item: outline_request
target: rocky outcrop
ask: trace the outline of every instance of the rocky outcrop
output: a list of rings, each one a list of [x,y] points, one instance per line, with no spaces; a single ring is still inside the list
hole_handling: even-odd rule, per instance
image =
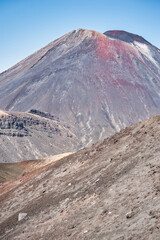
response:
[[[30,159],[40,158],[65,152],[74,151],[78,150],[81,146],[80,142],[78,139],[78,135],[75,128],[53,116],[45,113],[34,110],[31,115],[31,113],[9,113],[0,116],[0,162],[15,162]]]
[[[29,113],[41,116],[42,117],[44,117],[50,119],[55,120],[60,122],[59,118],[56,116],[51,115],[51,114],[40,111],[35,109],[31,109],[29,112]]]
[[[29,119],[18,118],[18,117],[13,116],[9,115],[9,116],[6,117],[6,116],[0,118],[0,135],[3,135],[15,137],[15,136],[19,137],[28,136],[28,131],[26,127],[27,121],[28,120],[29,122]]]
[[[0,135],[16,136],[19,137],[28,136],[29,134],[28,127],[31,129],[35,129],[43,131],[51,131],[53,135],[54,134],[62,134],[58,126],[58,121],[57,123],[57,127],[50,125],[50,123],[42,119],[36,119],[33,117],[23,117],[23,115],[19,116],[20,117],[11,114],[11,115],[6,116],[2,116],[0,119]],[[42,115],[46,117],[46,116],[44,113],[40,112],[41,114]],[[52,118],[50,116],[47,118],[51,119],[55,119],[54,117]],[[38,115],[41,115],[39,114],[35,113]],[[32,136],[31,134],[30,132],[30,136]]]

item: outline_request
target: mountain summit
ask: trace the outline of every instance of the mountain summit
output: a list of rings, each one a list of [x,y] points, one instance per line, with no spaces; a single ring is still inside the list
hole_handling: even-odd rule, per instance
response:
[[[111,38],[117,39],[122,41],[130,43],[134,43],[134,41],[137,41],[141,43],[149,44],[152,45],[148,42],[142,37],[138,35],[126,32],[127,31],[117,30],[113,31],[115,30],[112,31],[108,31],[104,33],[107,36]]]
[[[109,31],[104,34],[89,30],[82,29],[78,29],[67,34],[56,40],[25,59],[0,75],[0,109],[10,111],[30,111],[30,109],[35,109],[55,115],[61,119],[74,125],[80,134],[80,148],[110,135],[124,127],[155,115],[160,114],[160,51],[141,37],[124,31]]]

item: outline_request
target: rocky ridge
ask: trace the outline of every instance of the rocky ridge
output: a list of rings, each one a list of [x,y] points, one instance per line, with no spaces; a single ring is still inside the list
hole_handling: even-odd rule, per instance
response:
[[[25,160],[30,160],[38,158],[42,158],[51,155],[59,154],[65,152],[73,151],[77,150],[80,146],[77,140],[76,131],[73,127],[60,120],[54,116],[34,110],[32,110],[31,113],[25,113],[9,112],[0,116],[0,162],[15,162]]]

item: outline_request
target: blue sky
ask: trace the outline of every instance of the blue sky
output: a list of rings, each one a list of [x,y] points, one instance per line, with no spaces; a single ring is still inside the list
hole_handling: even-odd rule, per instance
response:
[[[104,32],[108,30],[125,30],[142,36],[154,45],[160,48],[160,0],[82,0],[0,0],[0,72],[4,71],[32,53],[59,37],[72,30],[80,28],[92,29],[100,32]]]

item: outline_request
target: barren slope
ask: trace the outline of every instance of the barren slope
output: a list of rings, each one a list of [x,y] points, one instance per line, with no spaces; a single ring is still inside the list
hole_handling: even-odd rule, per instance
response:
[[[150,117],[160,113],[160,53],[158,49],[139,36],[122,31],[110,31],[103,34],[89,30],[79,29],[69,33],[58,39],[0,75],[0,108],[4,110],[13,111],[27,111],[32,108],[51,113],[55,115],[76,127],[80,135],[80,139],[84,146],[88,145],[114,133],[119,130],[136,122]]]
[[[17,179],[18,177],[26,175],[26,174],[34,171],[36,175],[37,173],[37,171],[34,170],[38,170],[38,171],[39,174],[41,170],[43,171],[45,166],[51,165],[51,164],[60,159],[71,154],[74,154],[71,152],[67,152],[69,153],[66,153],[50,156],[44,159],[39,159],[26,161],[22,161],[17,163],[0,163],[0,183],[3,183],[8,181],[11,180]]]
[[[0,209],[0,239],[14,240],[17,239],[28,239],[32,240],[49,239],[63,240],[70,239],[74,240],[78,239],[123,240],[159,240],[160,224],[160,159],[159,161],[160,149],[159,145],[160,139],[160,117],[156,117],[149,120],[136,124],[135,126],[126,128],[119,133],[101,142],[58,161],[37,176],[29,174],[16,180],[3,184],[0,188],[1,194]],[[18,213],[27,213],[27,217],[18,222]]]
[[[0,115],[0,162],[15,162],[27,160],[32,160],[66,152],[74,151],[81,147],[81,143],[78,139],[78,135],[74,127],[69,124],[59,120],[59,119],[52,115],[39,112],[32,110],[32,113],[5,112]]]

